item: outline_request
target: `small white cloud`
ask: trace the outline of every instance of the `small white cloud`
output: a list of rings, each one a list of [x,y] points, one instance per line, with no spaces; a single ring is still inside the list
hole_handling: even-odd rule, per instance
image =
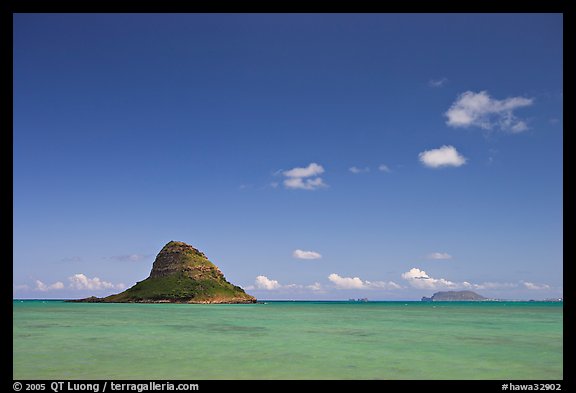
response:
[[[81,274],[76,274],[68,278],[70,282],[70,287],[74,289],[81,290],[92,290],[115,289],[123,289],[125,284],[114,284],[110,282],[104,281],[97,277],[90,278],[85,275],[80,273]]]
[[[62,289],[64,288],[64,284],[61,282],[59,281],[55,283],[50,286],[51,289]]]
[[[327,278],[339,288],[346,289],[359,289],[364,287],[363,281],[358,277],[351,278],[349,277],[342,277],[335,273],[331,273]]]
[[[298,249],[297,249],[293,251],[292,255],[294,258],[301,259],[310,260],[319,259],[323,257],[320,253],[313,251],[306,251]]]
[[[392,171],[390,169],[387,165],[383,164],[380,164],[382,165],[379,165],[378,169],[379,171],[388,173]]]
[[[315,176],[319,175],[324,173],[324,168],[320,165],[316,163],[310,163],[307,167],[301,168],[302,167],[297,167],[287,171],[283,172],[284,176],[294,178],[303,178]]]
[[[349,171],[354,174],[366,173],[370,171],[370,169],[369,167],[359,168],[355,166],[353,166],[349,168]]]
[[[401,286],[391,281],[387,282],[379,281],[375,282],[365,281],[362,280],[358,277],[343,277],[335,273],[333,273],[328,276],[328,279],[340,289],[387,289],[385,290],[400,289]]]
[[[477,284],[472,284],[473,288],[476,289],[504,289],[517,288],[518,284],[514,283],[510,283],[488,282],[483,282],[485,283]]]
[[[263,275],[260,275],[256,277],[254,285],[245,286],[244,289],[247,290],[260,290],[275,291],[283,293],[305,293],[311,291],[317,293],[321,293],[325,291],[325,290],[321,284],[317,282],[309,285],[295,284],[282,284],[275,280],[269,278]]]
[[[524,131],[528,128],[525,122],[516,117],[513,112],[519,108],[529,106],[533,104],[533,99],[521,97],[512,97],[502,100],[492,99],[486,91],[475,93],[471,91],[466,91],[460,95],[445,114],[448,119],[447,124],[453,127],[464,127],[475,126],[487,130],[495,128],[514,133],[518,133]]]
[[[289,284],[285,285],[281,285],[281,288],[286,289],[299,289],[303,288],[303,286],[299,284]]]
[[[430,278],[426,272],[421,270],[417,268],[413,268],[409,271],[402,274],[402,278],[407,279],[405,280],[416,279],[428,279]]]
[[[472,284],[473,289],[501,289],[524,288],[530,290],[546,290],[552,288],[547,284],[541,284],[523,281],[517,283],[503,282],[486,282],[479,284]]]
[[[432,79],[428,81],[428,86],[431,87],[436,88],[444,86],[448,81],[448,79],[444,77],[445,78],[436,79]]]
[[[437,260],[443,260],[452,259],[452,255],[449,254],[445,252],[434,252],[427,255],[427,258]]]
[[[289,178],[284,180],[284,184],[286,188],[293,189],[315,190],[319,188],[325,187],[327,186],[320,177],[311,179],[295,178]]]
[[[459,153],[453,146],[449,145],[445,145],[441,147],[436,149],[427,150],[423,152],[419,153],[419,159],[423,165],[428,167],[435,168],[451,166],[458,167],[463,165],[466,163],[467,159]]]
[[[35,289],[40,291],[44,291],[57,290],[64,289],[64,285],[62,282],[58,281],[52,284],[48,285],[39,280],[35,280],[36,285]]]
[[[527,130],[528,128],[527,124],[523,121],[516,121],[516,123],[512,124],[510,127],[510,131],[514,133],[518,133]]]
[[[550,286],[546,284],[538,284],[530,282],[522,282],[522,285],[526,288],[530,290],[539,290],[550,289]]]
[[[282,182],[286,188],[293,189],[313,190],[327,186],[319,176],[324,172],[324,168],[320,165],[316,163],[311,163],[305,168],[298,167],[282,172],[282,174],[287,178]]]
[[[410,285],[416,288],[423,289],[455,288],[459,286],[464,287],[468,286],[465,284],[472,285],[468,283],[458,285],[457,283],[447,280],[443,278],[438,279],[430,277],[426,272],[417,268],[413,268],[406,272],[401,275],[403,279],[407,280]]]
[[[311,290],[314,291],[322,291],[323,289],[322,285],[320,283],[316,282],[315,283],[310,285],[306,286],[306,288]]]
[[[277,280],[273,280],[268,278],[268,277],[261,275],[260,275],[256,277],[254,289],[259,289],[270,290],[279,289],[281,286]]]
[[[365,280],[364,283],[365,288],[370,289],[385,289],[387,290],[400,289],[403,287],[398,284],[392,281],[385,282],[383,281],[379,281],[373,282]]]

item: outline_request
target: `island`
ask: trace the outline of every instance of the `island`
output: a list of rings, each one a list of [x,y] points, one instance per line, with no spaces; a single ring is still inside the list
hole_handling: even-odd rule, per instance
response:
[[[257,299],[248,294],[240,287],[232,284],[226,280],[220,269],[207,258],[205,254],[188,244],[178,241],[170,241],[162,249],[155,258],[149,277],[120,293],[101,298],[92,296],[88,298],[76,300],[69,300],[69,302],[98,303],[227,303],[256,303]]]
[[[422,297],[422,301],[428,302],[433,301],[479,301],[488,300],[488,299],[472,291],[465,290],[463,291],[442,291],[434,293],[431,297]]]

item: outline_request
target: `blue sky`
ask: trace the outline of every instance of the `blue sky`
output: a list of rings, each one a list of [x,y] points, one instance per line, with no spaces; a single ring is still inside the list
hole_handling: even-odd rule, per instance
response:
[[[147,277],[156,253],[170,240],[182,240],[202,250],[232,281],[260,299],[346,299],[354,297],[411,301],[444,289],[470,289],[489,297],[534,299],[562,296],[562,168],[563,123],[562,14],[15,14],[14,19],[14,121],[13,292],[15,298],[73,298],[109,295]]]

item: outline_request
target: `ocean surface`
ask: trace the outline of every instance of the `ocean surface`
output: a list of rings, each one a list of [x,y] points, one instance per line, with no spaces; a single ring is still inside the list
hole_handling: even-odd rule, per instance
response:
[[[13,379],[373,379],[563,379],[563,304],[539,302],[285,302],[243,305],[118,304],[87,304],[56,301],[13,301]]]

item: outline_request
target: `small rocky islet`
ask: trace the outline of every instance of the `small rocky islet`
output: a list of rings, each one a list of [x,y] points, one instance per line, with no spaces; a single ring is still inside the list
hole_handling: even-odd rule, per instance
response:
[[[223,303],[231,304],[242,303],[256,303],[257,299],[246,293],[241,287],[234,285],[227,281],[220,269],[207,258],[205,254],[188,244],[178,241],[169,241],[156,256],[149,277],[120,293],[101,298],[94,296],[77,300],[70,300],[70,302],[99,303],[204,303],[208,304]]]

